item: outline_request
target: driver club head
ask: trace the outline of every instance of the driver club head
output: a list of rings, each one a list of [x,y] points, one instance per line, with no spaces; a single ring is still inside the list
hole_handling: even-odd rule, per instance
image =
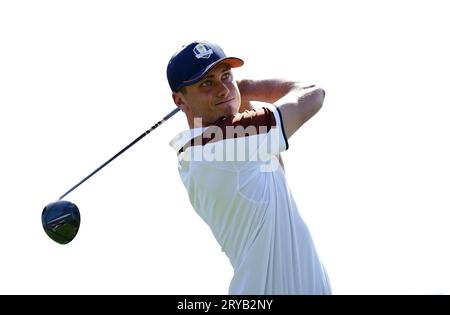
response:
[[[66,244],[72,241],[77,234],[80,224],[80,213],[78,207],[74,203],[67,201],[60,200],[48,204],[43,210],[42,215],[42,224],[46,233],[51,239],[60,244]]]

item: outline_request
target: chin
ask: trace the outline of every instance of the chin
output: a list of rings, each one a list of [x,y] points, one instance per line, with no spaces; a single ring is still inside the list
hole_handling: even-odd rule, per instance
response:
[[[239,104],[235,103],[233,104],[229,104],[226,109],[226,112],[231,115],[234,115],[238,113],[239,111],[239,106],[240,108]]]

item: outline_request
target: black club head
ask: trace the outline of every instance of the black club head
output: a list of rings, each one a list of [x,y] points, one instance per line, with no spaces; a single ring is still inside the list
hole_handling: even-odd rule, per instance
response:
[[[72,241],[77,234],[80,224],[80,213],[78,208],[75,204],[68,201],[60,201],[50,203],[43,209],[42,216],[42,224],[46,233],[51,239],[60,244],[66,244]]]

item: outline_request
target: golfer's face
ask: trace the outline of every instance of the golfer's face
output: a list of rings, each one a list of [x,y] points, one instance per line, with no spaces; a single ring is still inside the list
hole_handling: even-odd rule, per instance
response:
[[[226,64],[219,64],[206,74],[202,80],[193,85],[186,87],[186,92],[184,95],[186,106],[194,118],[202,118],[202,126],[207,126],[212,124],[220,118],[224,116],[229,116],[237,114],[240,106],[241,99],[237,85],[232,76],[231,68]]]

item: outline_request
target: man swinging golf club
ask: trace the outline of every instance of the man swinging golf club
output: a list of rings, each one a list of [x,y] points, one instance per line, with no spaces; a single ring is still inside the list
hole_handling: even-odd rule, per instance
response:
[[[232,69],[244,65],[241,59],[227,56],[218,45],[208,42],[191,42],[172,56],[167,67],[167,75],[174,103],[186,114],[189,130],[179,133],[171,142],[178,156],[178,168],[182,181],[186,188],[193,208],[209,226],[234,268],[234,274],[229,287],[229,294],[332,294],[327,275],[316,251],[310,232],[300,216],[295,202],[287,185],[279,154],[288,148],[288,139],[308,120],[317,113],[323,103],[325,91],[317,86],[303,86],[296,82],[280,80],[244,80],[237,82],[233,79]],[[267,102],[267,106],[257,109],[252,108],[251,101]]]

